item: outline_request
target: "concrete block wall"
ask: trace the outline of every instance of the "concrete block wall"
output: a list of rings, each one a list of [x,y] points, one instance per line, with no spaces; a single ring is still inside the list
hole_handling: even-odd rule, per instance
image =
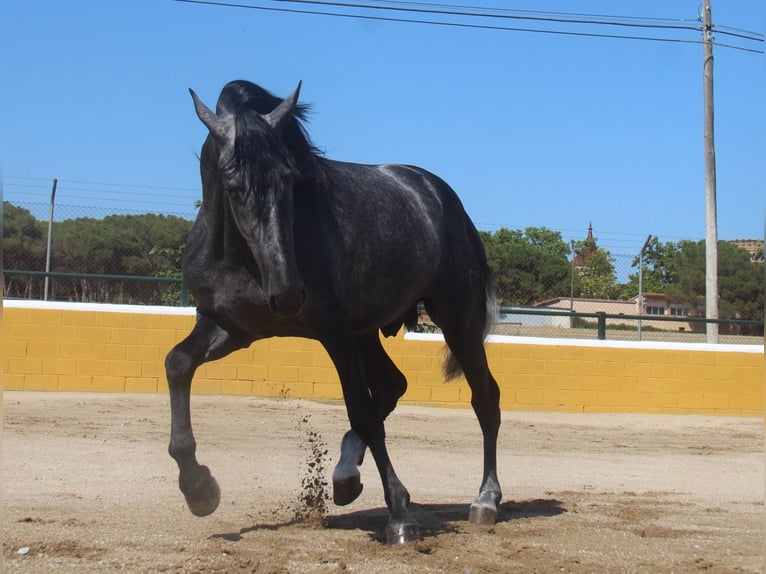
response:
[[[535,410],[577,412],[623,412],[711,414],[761,416],[764,409],[764,347],[750,346],[623,342],[491,337],[486,347],[491,368],[501,388],[501,407],[505,410]],[[7,390],[123,392],[167,392],[163,360],[168,351],[188,334],[194,323],[194,311],[189,309],[6,301],[3,312],[2,343],[3,386]],[[337,400],[342,398],[339,381],[332,363],[318,342],[290,337],[260,341],[223,359],[199,367],[193,383],[194,394],[223,394]],[[435,335],[402,334],[383,340],[384,347],[408,379],[409,386],[402,403],[470,408],[470,390],[464,379],[445,384],[441,372],[444,343]]]

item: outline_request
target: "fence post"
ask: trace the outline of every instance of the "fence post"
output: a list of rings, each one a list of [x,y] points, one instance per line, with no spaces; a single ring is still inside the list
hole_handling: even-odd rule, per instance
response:
[[[606,340],[606,313],[602,311],[603,312],[596,312],[597,318],[597,332],[598,330],[597,338],[600,340]]]
[[[188,306],[189,294],[188,288],[186,282],[182,280],[181,285],[180,302],[180,306],[184,307]]]
[[[51,262],[52,231],[53,219],[54,215],[55,197],[57,186],[57,178],[54,178],[53,181],[50,199],[48,227],[47,242],[46,257],[44,285],[44,300],[47,301],[49,293],[49,277]]]

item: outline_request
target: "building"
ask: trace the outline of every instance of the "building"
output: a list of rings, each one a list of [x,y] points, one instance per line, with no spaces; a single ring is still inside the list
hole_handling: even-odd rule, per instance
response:
[[[589,222],[588,232],[587,236],[582,245],[582,251],[575,254],[573,264],[577,269],[581,269],[585,263],[592,255],[595,249],[596,242],[593,236],[593,231],[592,222]]]
[[[553,299],[536,304],[534,308],[572,311],[579,313],[592,313],[603,312],[609,315],[641,316],[641,326],[670,331],[693,331],[693,325],[686,321],[653,321],[651,317],[683,317],[687,314],[684,308],[680,304],[669,303],[664,295],[659,293],[643,293],[643,311],[639,312],[638,296],[625,300],[590,299],[570,298],[565,297]],[[553,318],[553,324],[558,327],[569,328],[571,324],[570,318],[565,316]],[[610,324],[623,324],[637,327],[638,319],[609,319]]]
[[[764,262],[764,241],[759,239],[736,239],[734,240],[728,240],[729,243],[735,246],[746,250],[750,255],[752,262]]]

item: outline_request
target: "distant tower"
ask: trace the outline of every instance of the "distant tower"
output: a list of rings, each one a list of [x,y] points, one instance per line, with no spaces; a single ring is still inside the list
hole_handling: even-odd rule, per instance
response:
[[[592,222],[589,222],[588,233],[586,239],[584,240],[581,253],[576,255],[574,259],[574,264],[576,268],[581,268],[587,260],[593,253],[596,249],[596,242],[593,236]]]

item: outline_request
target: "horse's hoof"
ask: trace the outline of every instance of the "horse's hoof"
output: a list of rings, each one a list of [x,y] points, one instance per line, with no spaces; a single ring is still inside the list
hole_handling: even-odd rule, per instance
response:
[[[206,467],[202,467],[204,473],[202,478],[193,486],[195,487],[184,494],[188,508],[195,515],[201,517],[212,514],[217,508],[220,502],[220,488],[217,482]]]
[[[363,489],[363,484],[361,483],[360,474],[357,474],[333,481],[333,501],[335,505],[342,506],[350,504],[359,497]]]
[[[468,521],[478,525],[494,525],[497,521],[497,511],[496,507],[485,504],[475,502],[471,504]]]
[[[401,522],[391,523],[390,521],[386,528],[386,543],[389,545],[394,545],[417,541],[421,539],[420,533],[417,523],[413,522]]]

